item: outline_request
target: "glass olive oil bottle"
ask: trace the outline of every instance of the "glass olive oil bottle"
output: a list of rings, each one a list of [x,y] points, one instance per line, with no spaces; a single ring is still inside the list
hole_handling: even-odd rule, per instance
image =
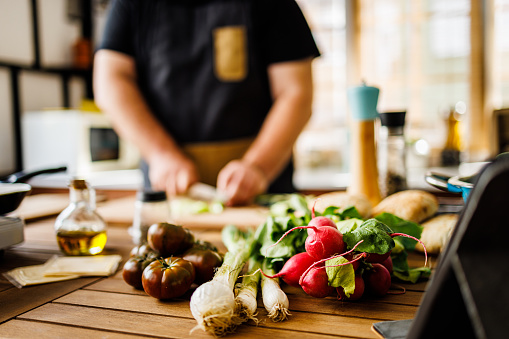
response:
[[[102,217],[97,213],[95,206],[95,191],[84,179],[73,179],[70,183],[69,187],[70,193],[70,205],[60,213],[55,222],[55,230],[58,244],[62,252],[68,255],[95,255],[101,253],[105,246],[107,240],[106,229],[106,224]]]

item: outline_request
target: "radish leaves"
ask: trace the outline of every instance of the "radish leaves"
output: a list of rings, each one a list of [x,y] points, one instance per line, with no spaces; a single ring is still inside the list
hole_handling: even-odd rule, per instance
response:
[[[351,264],[340,266],[334,266],[350,261],[343,257],[338,257],[326,261],[325,264],[327,275],[329,279],[329,285],[336,288],[339,287],[343,287],[345,295],[348,297],[354,293],[355,287],[355,272]]]
[[[360,241],[363,240],[363,243],[358,246],[357,250],[361,252],[384,254],[392,250],[395,245],[394,241],[389,234],[393,231],[383,223],[374,219],[368,219],[353,230],[343,234],[343,241],[347,244],[347,248],[351,248]]]

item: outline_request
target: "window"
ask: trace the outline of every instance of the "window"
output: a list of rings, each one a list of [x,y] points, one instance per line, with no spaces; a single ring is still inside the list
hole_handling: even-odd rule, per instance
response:
[[[314,82],[314,98],[313,115],[307,127],[300,137],[295,148],[297,173],[305,175],[308,171],[327,173],[322,184],[315,181],[321,176],[314,176],[313,186],[341,186],[340,182],[334,183],[334,175],[348,172],[348,146],[346,100],[346,33],[345,0],[297,0],[310,26],[322,56],[313,62]],[[302,187],[307,185],[301,181],[302,176],[297,175],[296,185]]]
[[[478,158],[468,156],[465,160],[485,160],[488,142],[493,127],[489,122],[494,110],[509,107],[509,19],[509,0],[297,0],[307,18],[323,56],[314,61],[315,100],[312,120],[297,142],[296,149],[297,171],[348,173],[348,109],[345,92],[349,85],[358,84],[363,80],[368,84],[381,88],[378,111],[407,110],[407,116],[405,133],[410,144],[425,142],[428,150],[427,161],[413,165],[420,166],[439,165],[439,153],[447,138],[446,118],[451,108],[456,109],[459,114],[463,153],[475,154]]]

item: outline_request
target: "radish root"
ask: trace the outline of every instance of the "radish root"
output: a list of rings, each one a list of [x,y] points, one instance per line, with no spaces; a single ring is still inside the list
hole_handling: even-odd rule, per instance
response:
[[[426,248],[423,242],[419,239],[404,233],[393,233],[389,235],[392,237],[399,236],[401,236],[406,237],[414,240],[418,242],[422,245],[425,255],[425,260],[424,267],[428,266],[427,265],[428,257],[427,253]]]
[[[399,291],[393,291],[389,290],[387,293],[387,294],[391,294],[396,295],[404,294],[406,293],[406,289],[405,287],[400,285],[392,284],[391,286],[391,290],[393,288],[397,288],[401,290]]]

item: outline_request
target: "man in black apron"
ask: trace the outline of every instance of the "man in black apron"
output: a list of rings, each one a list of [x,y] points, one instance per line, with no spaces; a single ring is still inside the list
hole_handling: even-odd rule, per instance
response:
[[[154,189],[166,190],[170,195],[183,194],[193,183],[200,181],[215,185],[230,197],[229,205],[249,203],[255,195],[265,192],[276,193],[289,193],[294,191],[292,180],[292,147],[311,115],[312,89],[311,61],[320,55],[305,19],[294,0],[112,0],[103,39],[96,53],[94,67],[94,94],[98,105],[111,119],[114,126],[121,136],[137,145],[148,168],[146,172]]]

